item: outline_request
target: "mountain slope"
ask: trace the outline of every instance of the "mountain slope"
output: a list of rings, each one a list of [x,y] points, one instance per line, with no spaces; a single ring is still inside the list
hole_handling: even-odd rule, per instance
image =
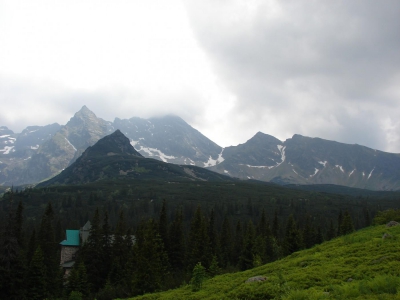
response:
[[[203,181],[212,180],[218,180],[229,181],[234,180],[226,176],[223,176],[205,169],[193,166],[183,166],[166,163],[153,159],[145,158],[139,153],[134,148],[127,137],[122,134],[120,130],[116,130],[115,132],[99,140],[95,145],[88,147],[78,159],[58,175],[38,185],[39,187],[44,186],[66,184],[84,184],[101,180],[120,179],[161,179],[165,181],[174,180],[199,180]]]
[[[285,258],[247,271],[217,276],[204,282],[200,291],[192,292],[189,284],[178,289],[137,297],[132,299],[269,299],[387,299],[399,299],[400,293],[400,280],[398,276],[400,267],[400,254],[398,250],[400,246],[400,226],[387,228],[384,224],[379,226],[371,227],[356,232],[324,243],[307,250],[296,252]],[[266,281],[246,283],[247,279],[255,276],[265,277]],[[386,234],[386,239],[382,237]]]
[[[262,133],[259,133],[245,143],[237,146],[224,149],[223,154],[223,162],[209,169],[240,178],[248,178],[285,184],[333,184],[375,190],[400,190],[400,155],[374,150],[363,146],[346,144],[315,138],[304,137],[300,135],[295,135],[283,142]]]
[[[222,148],[207,138],[180,118],[172,115],[168,115],[164,117],[146,119],[136,118],[127,119],[123,120],[116,118],[113,124],[114,128],[119,129],[130,139],[132,144],[140,153],[146,157],[152,157],[167,162],[177,164],[195,165],[203,167],[207,166],[214,165]]]
[[[0,127],[0,184],[9,185],[24,183],[29,182],[33,178],[40,176],[40,170],[31,167],[31,160],[39,151],[40,145],[51,139],[51,137],[62,127],[56,123],[51,125],[41,126],[30,126],[23,130],[21,133],[17,134],[5,127]]]

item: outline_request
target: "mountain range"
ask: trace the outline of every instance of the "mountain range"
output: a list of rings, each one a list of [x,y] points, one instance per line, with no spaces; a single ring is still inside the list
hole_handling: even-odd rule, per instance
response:
[[[317,138],[305,137],[297,134],[283,142],[272,136],[259,132],[245,143],[230,147],[222,148],[178,117],[170,115],[164,117],[144,119],[136,117],[128,119],[116,119],[112,122],[99,118],[85,106],[64,125],[55,124],[44,126],[31,126],[19,133],[15,133],[6,127],[0,127],[0,185],[34,184],[53,177],[76,161],[99,140],[119,130],[122,135],[127,137],[137,153],[141,156],[172,164],[202,167],[221,174],[242,179],[251,179],[284,184],[333,184],[375,190],[400,190],[400,154],[388,153],[357,145],[346,144]]]

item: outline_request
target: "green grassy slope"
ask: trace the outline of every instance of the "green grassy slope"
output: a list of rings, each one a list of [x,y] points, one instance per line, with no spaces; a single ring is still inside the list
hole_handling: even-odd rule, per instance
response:
[[[160,293],[144,295],[133,299],[267,299],[400,299],[400,226],[388,228],[384,225],[373,226],[348,235],[340,237],[309,249],[295,253],[281,260],[243,272],[221,275],[204,281],[201,291],[192,292],[191,286],[187,285],[175,290]],[[267,277],[266,281],[261,282],[245,283],[248,278],[259,275]],[[382,238],[385,233],[389,234],[389,238]]]

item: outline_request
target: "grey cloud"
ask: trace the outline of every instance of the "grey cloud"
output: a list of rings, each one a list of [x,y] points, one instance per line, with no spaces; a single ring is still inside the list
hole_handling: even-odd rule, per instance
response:
[[[289,132],[334,139],[345,142],[363,143],[370,147],[390,149],[381,121],[388,117],[394,118],[400,111],[399,93],[386,93],[390,89],[399,91],[400,49],[400,1],[361,1],[275,1],[279,7],[276,15],[270,13],[269,1],[248,1],[258,8],[249,11],[238,2],[209,2],[200,4],[194,0],[187,5],[193,28],[203,48],[214,63],[215,69],[229,88],[238,97],[235,114],[245,121],[238,125],[252,127],[253,120],[266,120],[261,130],[274,135],[285,135]],[[314,119],[320,119],[321,126],[315,127]],[[238,4],[236,11],[231,7]],[[352,109],[358,113],[349,113]]]
[[[185,119],[189,123],[193,122],[197,113],[201,115],[204,108],[201,103],[201,96],[195,91],[189,89],[166,93],[160,96],[149,94],[146,90],[136,89],[119,89],[90,91],[68,89],[51,83],[41,83],[0,77],[0,101],[2,109],[0,111],[0,126],[7,126],[15,132],[20,132],[29,125],[47,125],[55,122],[64,125],[84,104],[99,117],[111,122],[117,117],[122,119],[136,117],[146,118],[173,113]]]

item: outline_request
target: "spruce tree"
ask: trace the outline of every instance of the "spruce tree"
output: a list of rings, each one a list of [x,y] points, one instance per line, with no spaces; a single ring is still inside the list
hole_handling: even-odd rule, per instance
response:
[[[238,220],[236,225],[235,236],[234,244],[233,261],[237,262],[235,263],[238,264],[239,264],[239,262],[243,247],[243,231],[242,226],[240,220]]]
[[[134,246],[135,260],[135,272],[133,282],[133,288],[136,294],[142,294],[161,290],[163,289],[167,272],[168,258],[166,253],[163,247],[163,243],[158,232],[158,225],[151,219],[148,221],[140,224],[136,233],[136,242]]]
[[[335,228],[333,224],[333,222],[331,218],[330,223],[328,230],[326,234],[326,239],[329,240],[330,240],[336,237],[336,233],[338,232]]]
[[[29,299],[36,300],[41,300],[46,298],[47,293],[47,289],[46,282],[47,284],[46,271],[46,267],[44,263],[44,255],[39,245],[34,254],[28,270],[28,276],[27,280],[28,290]]]
[[[277,210],[275,210],[273,222],[272,229],[272,234],[277,241],[279,240],[279,223],[278,214]]]
[[[176,272],[184,269],[185,255],[186,250],[185,239],[183,228],[183,220],[182,209],[178,209],[175,214],[174,219],[170,227],[169,233],[170,239],[169,255],[169,259],[172,270]]]
[[[255,233],[255,229],[253,224],[250,220],[248,224],[246,227],[246,231],[245,231],[243,247],[241,252],[239,264],[241,270],[246,270],[252,268],[254,265],[254,258]]]
[[[0,241],[0,299],[22,299],[25,297],[26,289],[25,280],[27,268],[26,256],[24,247],[24,243],[22,240],[23,233],[22,232],[22,210],[23,210],[21,202],[20,202],[16,211],[14,213],[10,205],[9,213],[4,230],[2,233]]]
[[[164,198],[163,202],[162,207],[159,218],[159,233],[162,240],[163,241],[165,250],[169,253],[169,243],[168,230],[167,211],[166,202]]]
[[[288,219],[286,227],[284,243],[286,254],[290,254],[292,253],[300,250],[302,246],[301,234],[297,227],[296,223],[294,219],[293,214],[291,214]]]
[[[188,266],[190,270],[200,261],[204,267],[208,268],[212,260],[212,256],[209,242],[209,238],[207,230],[207,225],[205,221],[200,207],[198,207],[193,218],[191,223],[189,235],[188,252],[187,251],[188,259]]]
[[[354,227],[352,219],[348,211],[345,211],[342,221],[339,227],[340,235],[345,235],[350,233],[354,231]]]
[[[222,226],[222,228],[220,238],[220,244],[221,248],[220,253],[220,263],[223,268],[227,267],[228,265],[233,263],[232,255],[233,249],[232,229],[228,218],[225,216]]]
[[[216,228],[215,221],[215,213],[213,208],[211,211],[209,222],[208,225],[208,232],[210,247],[210,249],[212,256],[216,256],[219,251],[219,242]]]
[[[127,235],[127,231],[123,212],[121,212],[116,229],[114,235],[112,246],[112,258],[111,271],[109,277],[111,284],[115,286],[120,286],[120,287],[124,285],[129,274],[126,273],[126,268],[130,253],[131,249],[130,248],[131,243],[127,243],[131,237]]]
[[[316,233],[317,235],[315,228],[312,223],[312,220],[310,215],[307,215],[306,220],[305,226],[303,232],[303,240],[305,248],[310,248],[314,245],[316,244]]]
[[[104,286],[105,282],[103,271],[103,265],[104,261],[103,254],[102,234],[100,226],[100,220],[99,211],[97,208],[91,221],[91,226],[88,238],[86,242],[81,249],[81,254],[83,258],[84,263],[86,267],[89,284],[93,292],[97,291]]]
[[[45,212],[42,218],[40,227],[38,243],[45,259],[44,262],[46,272],[45,273],[48,295],[53,297],[59,295],[61,291],[61,279],[59,275],[59,265],[58,248],[58,244],[55,240],[54,229],[54,213],[51,202],[49,202],[45,210]]]

